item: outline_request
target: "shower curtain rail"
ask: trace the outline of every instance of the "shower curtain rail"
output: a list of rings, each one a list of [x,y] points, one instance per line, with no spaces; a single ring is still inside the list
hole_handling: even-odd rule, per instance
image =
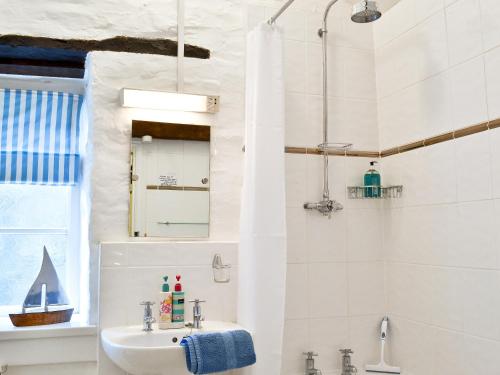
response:
[[[278,11],[275,15],[274,15],[268,20],[268,24],[273,25],[276,21],[287,9],[295,0],[288,0]]]

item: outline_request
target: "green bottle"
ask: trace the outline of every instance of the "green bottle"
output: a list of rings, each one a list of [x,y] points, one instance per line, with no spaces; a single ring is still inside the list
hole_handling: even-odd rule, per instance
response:
[[[172,328],[184,328],[185,324],[184,323],[184,315],[185,313],[184,308],[185,300],[184,296],[184,292],[180,283],[181,275],[176,275],[177,282],[175,285],[175,290],[173,293],[173,305],[172,324]]]
[[[380,173],[373,168],[378,161],[370,161],[370,169],[366,172],[364,176],[364,180],[365,198],[380,198],[382,193],[381,184],[381,178]]]

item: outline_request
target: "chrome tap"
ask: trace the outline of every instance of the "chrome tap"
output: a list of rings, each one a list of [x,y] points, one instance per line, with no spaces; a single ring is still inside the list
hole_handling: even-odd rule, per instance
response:
[[[305,375],[322,375],[321,371],[315,368],[314,360],[313,356],[318,356],[318,354],[311,351],[309,352],[305,352],[302,354],[306,355],[306,362]]]
[[[194,303],[193,308],[193,319],[192,328],[198,329],[202,328],[201,323],[204,319],[201,312],[201,303],[203,303],[207,301],[197,299],[188,301]]]
[[[143,328],[143,331],[148,332],[153,331],[153,329],[152,324],[157,321],[156,320],[153,316],[152,306],[156,303],[148,301],[147,301],[143,301],[140,305],[144,306]]]
[[[354,352],[350,349],[341,349],[340,351],[342,354],[342,371],[341,375],[351,375],[357,373],[357,368],[351,364],[351,355]]]

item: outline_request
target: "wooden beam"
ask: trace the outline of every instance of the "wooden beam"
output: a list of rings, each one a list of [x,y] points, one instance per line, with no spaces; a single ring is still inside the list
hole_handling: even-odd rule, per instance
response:
[[[7,45],[13,47],[31,47],[90,52],[93,51],[107,51],[136,53],[160,55],[171,56],[177,56],[177,42],[169,39],[162,39],[158,38],[154,39],[119,36],[101,40],[65,39],[50,38],[21,35],[0,35],[0,45]],[[210,51],[204,48],[186,44],[185,47],[185,57],[204,59],[210,58]]]
[[[27,64],[21,64],[17,65],[13,64],[0,64],[0,74],[23,75],[32,76],[53,77],[76,78],[80,79],[84,77],[84,69],[75,68],[60,66],[43,66],[36,64],[31,65]]]
[[[200,125],[192,125],[168,123],[134,120],[132,122],[132,138],[138,138],[147,135],[157,139],[183,140],[202,141],[210,141],[210,126]]]

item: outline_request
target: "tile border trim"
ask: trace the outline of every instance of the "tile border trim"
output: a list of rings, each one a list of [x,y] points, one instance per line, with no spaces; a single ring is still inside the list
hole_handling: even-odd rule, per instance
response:
[[[435,136],[423,139],[403,145],[390,148],[379,151],[361,150],[329,151],[328,155],[336,156],[357,157],[361,157],[382,158],[411,151],[416,149],[433,145],[472,135],[489,130],[500,128],[500,118],[490,121],[488,121],[462,128]],[[292,154],[315,155],[323,155],[323,153],[318,147],[301,147],[285,146],[285,153]]]

